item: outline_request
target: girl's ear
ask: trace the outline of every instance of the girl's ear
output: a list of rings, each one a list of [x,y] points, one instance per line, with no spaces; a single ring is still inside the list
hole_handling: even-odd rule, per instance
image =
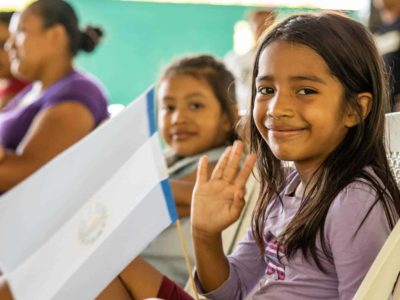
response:
[[[373,98],[371,93],[365,92],[366,93],[361,93],[357,95],[357,100],[361,117],[354,111],[354,109],[349,106],[347,110],[346,117],[345,115],[344,125],[349,128],[353,127],[359,124],[361,120],[365,119],[368,115],[371,109],[372,102],[372,98]]]

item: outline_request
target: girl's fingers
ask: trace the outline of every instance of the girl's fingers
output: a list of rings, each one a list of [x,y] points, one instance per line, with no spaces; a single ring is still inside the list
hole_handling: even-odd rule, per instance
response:
[[[221,179],[223,175],[224,171],[225,168],[229,160],[229,158],[232,148],[231,146],[230,146],[225,149],[225,150],[218,161],[212,173],[211,178],[212,179]]]
[[[239,165],[240,165],[243,149],[243,143],[237,140],[234,144],[233,148],[230,155],[228,164],[226,166],[223,173],[222,179],[228,182],[230,182],[236,177]]]
[[[208,157],[206,156],[202,156],[199,161],[198,165],[196,181],[196,184],[201,184],[207,182],[208,178]]]
[[[249,155],[248,155],[243,166],[241,170],[235,179],[234,184],[235,187],[239,189],[243,189],[254,166],[256,161],[256,156],[255,154],[251,154]]]

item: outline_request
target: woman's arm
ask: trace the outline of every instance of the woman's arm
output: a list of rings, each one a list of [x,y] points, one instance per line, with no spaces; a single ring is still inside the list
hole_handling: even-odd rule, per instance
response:
[[[30,175],[58,154],[70,146],[89,133],[95,127],[95,122],[92,113],[82,104],[72,101],[66,101],[44,110],[35,117],[27,133],[15,152],[6,152],[3,160],[0,161],[0,191],[7,191]]]

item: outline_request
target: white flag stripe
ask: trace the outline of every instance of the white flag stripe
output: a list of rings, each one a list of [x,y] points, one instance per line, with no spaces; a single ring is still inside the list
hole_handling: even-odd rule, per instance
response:
[[[102,243],[108,235],[112,233],[143,198],[162,180],[166,178],[167,174],[160,178],[159,171],[155,163],[157,156],[162,158],[161,150],[156,156],[152,152],[158,149],[157,144],[159,140],[158,134],[154,134],[121,168],[117,173],[80,208],[78,212],[55,233],[41,248],[9,275],[9,279],[13,290],[23,292],[25,295],[16,295],[22,299],[29,299],[29,295],[37,295],[38,299],[48,299],[55,294],[45,295],[40,293],[46,292],[55,293],[76,271],[82,264]],[[33,290],[26,288],[27,282],[31,282],[30,286],[38,290]],[[46,283],[47,288],[40,287],[41,283]],[[54,283],[48,281],[53,279]]]
[[[108,121],[82,140],[51,161],[35,174],[7,193],[0,198],[0,269],[4,272],[9,272],[35,251],[66,222],[87,199],[108,180],[109,176],[115,173],[122,165],[149,137],[148,121],[146,110],[146,100],[144,96],[135,101],[116,117]],[[11,223],[13,234],[9,234]],[[26,239],[33,236],[36,238]]]
[[[146,197],[121,225],[118,229],[118,233],[126,233],[119,235],[110,235],[101,248],[95,252],[69,280],[53,299],[61,300],[80,299],[84,300],[91,299],[98,295],[111,279],[115,277],[132,259],[142,252],[145,247],[157,236],[155,235],[163,230],[170,224],[168,212],[166,208],[160,209],[160,205],[166,205],[158,200],[162,197],[162,190],[159,184],[150,194],[149,193]],[[104,259],[107,257],[113,257],[118,255],[118,259]],[[137,241],[141,241],[142,247],[138,247]],[[119,249],[115,249],[115,245],[122,245]],[[155,212],[149,216],[149,211]],[[97,270],[93,273],[91,270]],[[79,292],[76,291],[79,286]]]

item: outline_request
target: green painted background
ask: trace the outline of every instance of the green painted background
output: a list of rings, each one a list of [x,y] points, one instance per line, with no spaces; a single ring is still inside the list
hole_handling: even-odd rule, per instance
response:
[[[232,31],[235,22],[243,17],[246,7],[238,7],[203,5],[161,4],[157,3],[127,2],[107,0],[69,0],[79,15],[81,25],[100,25],[106,33],[103,41],[93,53],[89,54],[83,53],[78,56],[77,65],[93,73],[104,83],[110,94],[111,102],[127,104],[156,80],[159,71],[174,58],[181,55],[205,52],[211,53],[221,57],[232,47]]]
[[[90,25],[99,25],[105,30],[105,37],[94,53],[86,54],[79,54],[77,61],[78,66],[93,73],[103,82],[110,94],[110,102],[127,104],[158,79],[158,74],[172,59],[186,54],[205,53],[210,53],[222,58],[225,53],[232,48],[233,25],[253,7],[182,4],[134,2],[115,0],[68,0],[77,12],[80,19],[81,26]],[[282,17],[294,12],[307,11],[307,9],[278,8],[277,13]]]

